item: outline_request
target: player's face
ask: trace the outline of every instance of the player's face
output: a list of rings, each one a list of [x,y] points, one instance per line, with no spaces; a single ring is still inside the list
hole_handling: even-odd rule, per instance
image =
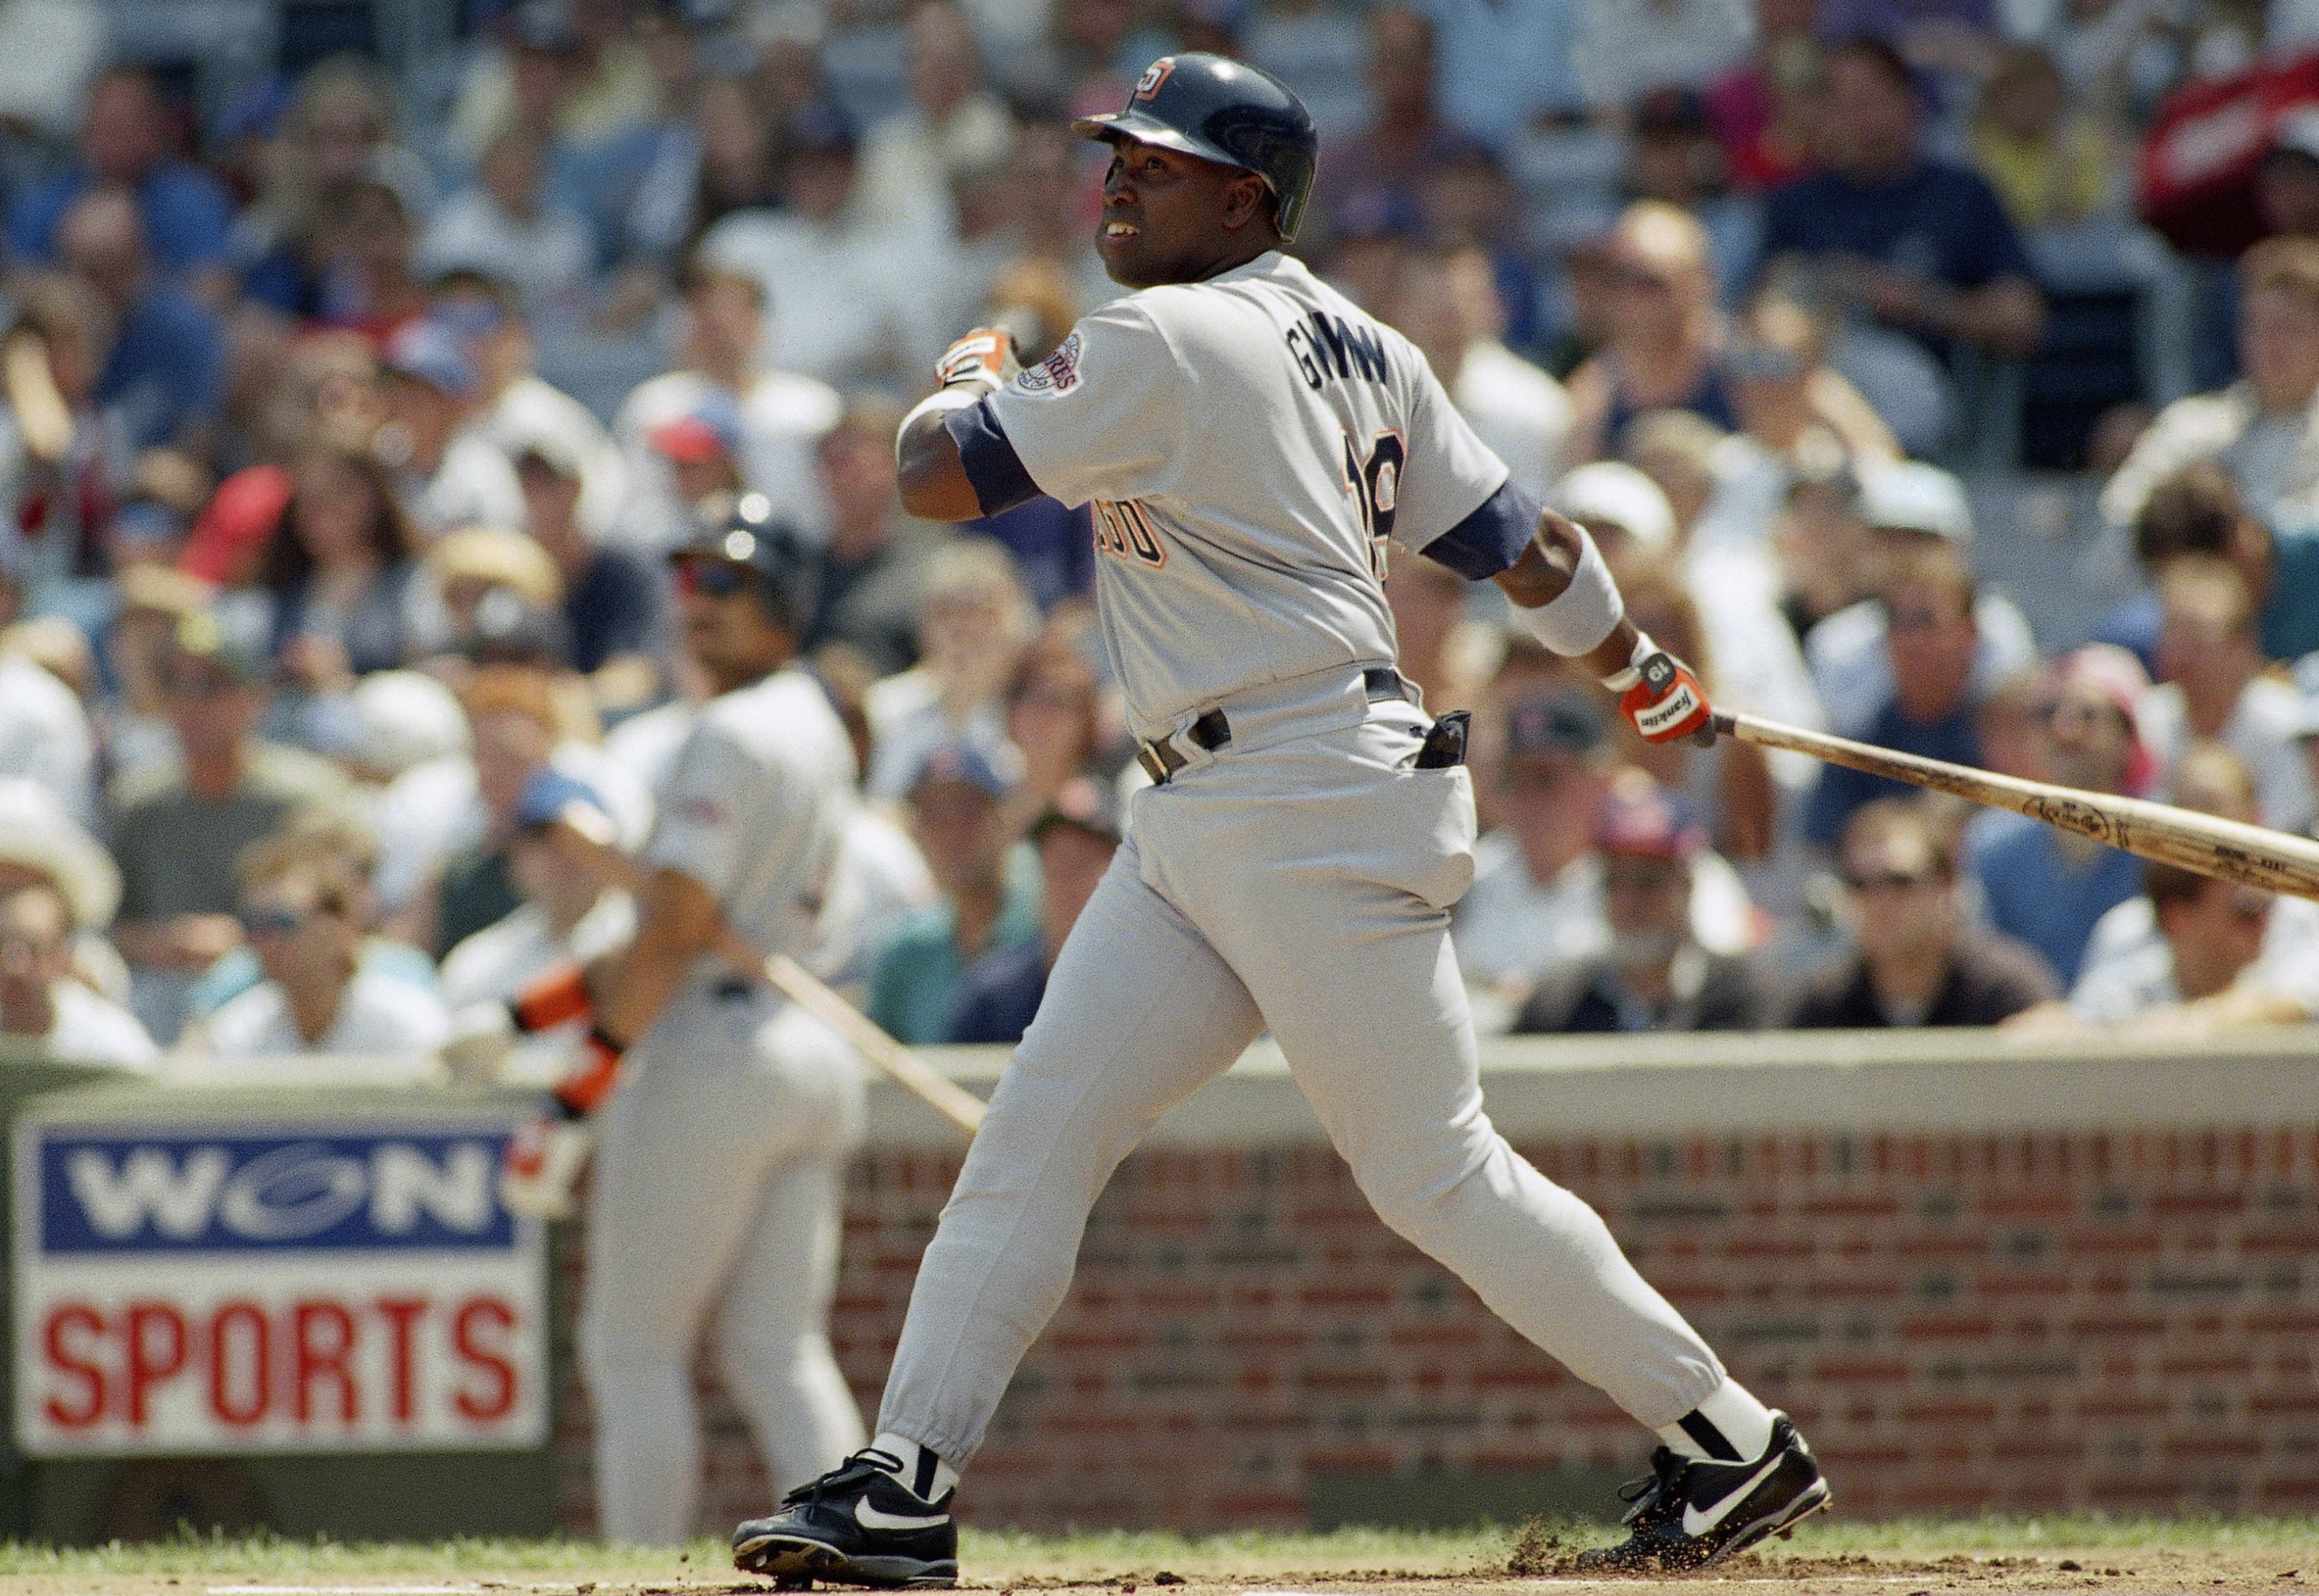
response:
[[[1254,256],[1249,228],[1261,230],[1262,182],[1247,172],[1153,145],[1127,140],[1117,143],[1104,181],[1096,246],[1110,277],[1129,288],[1200,281]]]
[[[690,559],[676,565],[676,591],[686,645],[694,658],[723,691],[743,685],[780,666],[793,651],[793,640],[787,629],[772,620],[758,600],[755,576],[745,567],[717,560]]]

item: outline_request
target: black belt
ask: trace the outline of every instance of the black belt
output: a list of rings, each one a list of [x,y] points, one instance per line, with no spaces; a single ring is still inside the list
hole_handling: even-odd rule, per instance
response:
[[[1164,784],[1190,760],[1177,745],[1178,736],[1204,751],[1214,753],[1232,743],[1233,731],[1224,709],[1216,708],[1206,710],[1179,735],[1140,744],[1135,757],[1155,785]],[[1418,702],[1417,690],[1393,667],[1367,667],[1361,672],[1367,701],[1399,700],[1414,704]]]

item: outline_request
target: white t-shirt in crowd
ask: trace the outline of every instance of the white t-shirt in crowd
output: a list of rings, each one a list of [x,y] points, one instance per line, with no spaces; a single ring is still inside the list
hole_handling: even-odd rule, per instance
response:
[[[2305,712],[2301,694],[2288,681],[2260,676],[2247,684],[2217,740],[2245,762],[2253,778],[2261,823],[2293,834],[2305,832],[2315,816],[2310,770],[2298,734]],[[2143,738],[2161,769],[2170,773],[2191,740],[2182,691],[2172,683],[2161,683],[2144,696],[2137,720]]]
[[[52,1022],[49,1032],[39,1040],[50,1059],[93,1066],[108,1066],[143,1072],[153,1069],[160,1053],[142,1024],[125,1009],[70,979],[55,982],[51,989]]]
[[[87,826],[95,820],[95,744],[86,714],[71,690],[42,666],[21,655],[0,651],[0,775],[30,778],[54,795],[74,819]]]
[[[219,1059],[300,1053],[402,1056],[432,1053],[448,1035],[449,1017],[438,998],[402,979],[359,970],[343,993],[331,1024],[320,1039],[310,1044],[298,1032],[284,989],[268,978],[222,1005],[204,1023],[199,1051]]]
[[[1447,385],[1454,405],[1481,440],[1507,464],[1510,481],[1534,500],[1544,502],[1564,468],[1566,448],[1574,420],[1573,408],[1562,384],[1545,370],[1519,356],[1495,340],[1480,340],[1467,347],[1455,379]]]
[[[2070,1006],[2079,1017],[2093,1023],[2118,1023],[2152,1009],[2181,1003],[2172,949],[2158,926],[2154,906],[2147,897],[2138,896],[2111,908],[2094,925],[2078,978],[2069,993]],[[2257,962],[2242,979],[2300,1004],[2307,1017],[2319,1019],[2319,901],[2281,897],[2275,898]]]
[[[1483,836],[1475,847],[1475,880],[1453,912],[1451,933],[1462,975],[1468,982],[1488,985],[1536,976],[1550,967],[1597,955],[1608,948],[1610,934],[1604,910],[1601,860],[1593,854],[1579,857],[1549,883],[1536,883],[1513,836],[1500,829]],[[1719,854],[1704,851],[1693,858],[1690,919],[1694,938],[1710,952],[1736,955],[1750,951],[1756,940],[1753,906],[1737,871]]]

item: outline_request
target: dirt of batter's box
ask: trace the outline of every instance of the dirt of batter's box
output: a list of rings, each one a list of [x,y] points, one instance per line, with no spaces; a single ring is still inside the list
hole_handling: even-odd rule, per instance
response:
[[[1102,1578],[1059,1577],[1029,1568],[970,1567],[964,1586],[994,1596],[1082,1592],[1096,1596],[1435,1596],[1451,1591],[1495,1596],[1573,1592],[1576,1596],[1636,1596],[1653,1588],[1697,1596],[1939,1596],[2022,1591],[2114,1591],[2154,1596],[2271,1596],[2319,1590],[2319,1548],[2260,1551],[2087,1548],[1965,1555],[1750,1554],[1698,1573],[1655,1578],[1586,1579],[1568,1566],[1575,1550],[1544,1536],[1527,1548],[1522,1574],[1500,1565],[1419,1575],[1385,1568],[1238,1576],[1205,1570],[1188,1574],[1156,1568],[1120,1571]],[[771,1582],[717,1578],[642,1581],[612,1573],[594,1577],[477,1570],[460,1573],[326,1575],[58,1574],[0,1576],[0,1596],[771,1596]]]

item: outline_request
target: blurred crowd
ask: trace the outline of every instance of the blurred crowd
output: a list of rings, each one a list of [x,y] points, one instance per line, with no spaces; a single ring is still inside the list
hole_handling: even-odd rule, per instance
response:
[[[1136,771],[1092,609],[1096,551],[1085,509],[1042,500],[964,528],[914,523],[897,502],[892,434],[947,341],[973,324],[1003,325],[1033,360],[1115,292],[1090,248],[1099,152],[1069,134],[1071,115],[1117,108],[1150,58],[1180,48],[1240,54],[1300,89],[1324,131],[1319,192],[1297,251],[1423,349],[1456,404],[1528,490],[1593,529],[1644,628],[1699,668],[1719,705],[1990,769],[2310,832],[2319,788],[2319,113],[2281,119],[2251,166],[2251,249],[2188,257],[2135,220],[2134,163],[2168,96],[2294,62],[2319,36],[2309,0],[608,0],[465,5],[454,55],[395,78],[357,53],[223,88],[153,63],[97,0],[1,0],[0,192],[7,215],[0,412],[0,1033],[93,1061],[431,1050],[462,1008],[628,935],[634,910],[606,857],[648,835],[655,786],[705,690],[669,555],[706,502],[757,495],[825,551],[805,655],[853,735],[864,799],[826,898],[819,968],[905,1041],[1011,1041],[1117,840]],[[1408,557],[1387,578],[1407,673],[1435,711],[1472,708],[1483,843],[1453,932],[1485,1027],[1533,1032],[1956,1024],[2201,1030],[2319,1016],[2319,911],[1748,744],[1645,746],[1590,681],[1502,624],[1495,592]],[[2024,582],[2008,552],[2055,534],[1987,470],[1991,372],[2078,383],[2058,482],[2096,530],[2064,577]],[[2134,353],[2084,337],[2089,262],[2161,262],[2192,390],[2096,381]]]

